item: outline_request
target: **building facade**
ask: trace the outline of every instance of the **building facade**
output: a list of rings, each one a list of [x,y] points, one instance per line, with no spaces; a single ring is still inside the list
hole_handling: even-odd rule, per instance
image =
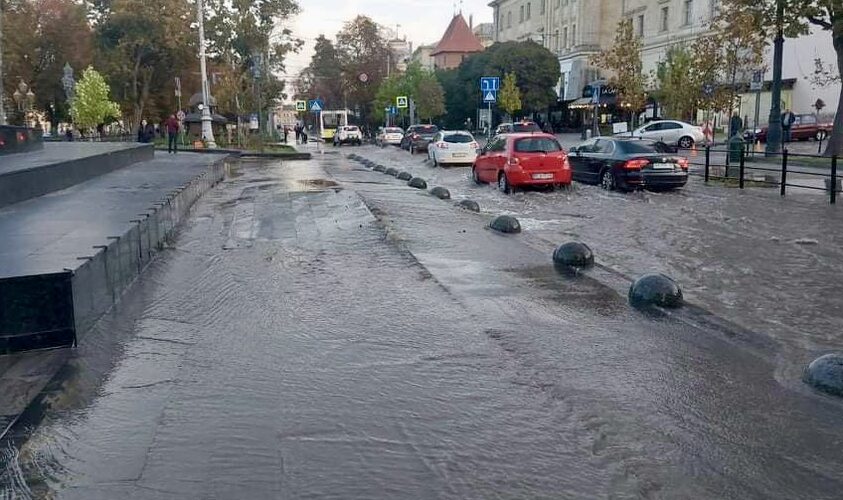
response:
[[[485,48],[475,35],[461,13],[457,13],[452,19],[442,38],[434,49],[431,54],[434,59],[434,65],[436,69],[452,69],[458,67],[463,60],[472,54],[483,51]]]
[[[432,71],[435,69],[435,62],[432,54],[436,47],[435,45],[419,45],[412,55],[412,61],[420,64],[422,68]]]

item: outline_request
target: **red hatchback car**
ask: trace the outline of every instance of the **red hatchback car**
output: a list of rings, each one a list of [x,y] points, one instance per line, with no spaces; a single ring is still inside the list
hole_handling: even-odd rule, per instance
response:
[[[496,136],[478,155],[472,167],[472,178],[477,183],[496,183],[501,191],[508,194],[515,188],[525,186],[537,186],[556,187],[572,184],[572,173],[566,153],[553,135],[542,133],[516,133]]]

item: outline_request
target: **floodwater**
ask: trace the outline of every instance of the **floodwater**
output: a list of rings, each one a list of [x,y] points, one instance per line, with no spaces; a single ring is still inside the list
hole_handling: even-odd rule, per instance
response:
[[[334,153],[310,162],[249,164],[198,203],[191,222],[118,307],[80,340],[80,348],[50,389],[39,412],[21,425],[0,471],[0,498],[158,499],[255,498],[835,498],[843,491],[841,401],[809,390],[792,374],[798,347],[834,344],[816,334],[751,328],[766,314],[739,298],[717,309],[724,319],[691,310],[672,316],[644,314],[628,308],[621,291],[627,273],[678,267],[678,253],[688,253],[687,274],[698,268],[703,283],[680,280],[694,301],[708,306],[714,285],[722,295],[760,287],[758,305],[772,293],[782,307],[794,307],[783,285],[765,284],[767,251],[750,260],[747,247],[721,249],[700,233],[715,206],[725,218],[731,204],[712,195],[614,195],[586,188],[569,193],[523,193],[507,198],[489,188],[469,186],[464,170],[435,170],[400,152],[361,148],[355,151],[422,175],[450,189],[454,201],[440,201],[389,176],[370,172]],[[551,244],[570,237],[587,241],[604,267],[576,278],[559,276],[549,264]],[[512,237],[486,230],[490,213],[513,213],[520,218],[526,232]],[[713,228],[743,246],[742,238],[761,238],[750,223],[732,226],[725,222]],[[723,278],[731,268],[750,265],[756,285]],[[486,214],[458,210],[453,203],[468,195],[480,202]],[[841,264],[825,240],[798,251],[826,252],[828,266]],[[660,216],[674,207],[683,224],[652,216],[654,206]],[[800,235],[780,235],[782,248]],[[823,320],[837,321],[830,310]]]

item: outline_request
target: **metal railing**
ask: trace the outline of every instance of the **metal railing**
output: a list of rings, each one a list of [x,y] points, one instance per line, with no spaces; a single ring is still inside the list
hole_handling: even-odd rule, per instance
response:
[[[816,155],[791,153],[786,147],[781,153],[770,155],[759,153],[747,154],[747,148],[743,147],[739,150],[717,149],[706,145],[702,155],[703,162],[694,161],[694,151],[682,150],[691,156],[691,165],[703,168],[702,176],[707,184],[710,180],[737,181],[739,189],[744,189],[747,183],[767,185],[779,188],[781,197],[786,196],[787,188],[795,188],[822,191],[826,192],[830,203],[835,204],[839,193],[841,192],[840,181],[837,171],[838,156],[827,157]],[[825,187],[807,185],[799,182],[800,178],[804,180],[811,178],[823,178]],[[748,176],[757,171],[764,175],[763,179]],[[725,155],[722,161],[715,157],[721,154]],[[691,171],[690,175],[700,175],[700,173]]]

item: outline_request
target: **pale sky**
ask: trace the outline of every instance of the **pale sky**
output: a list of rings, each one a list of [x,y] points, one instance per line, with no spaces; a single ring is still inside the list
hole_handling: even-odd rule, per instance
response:
[[[287,61],[287,79],[291,79],[310,63],[315,38],[322,33],[331,40],[347,21],[351,20],[359,14],[365,15],[382,25],[398,31],[399,35],[406,36],[413,44],[414,49],[422,44],[432,44],[438,42],[454,14],[455,0],[300,0],[301,13],[293,20],[292,29],[295,36],[304,40],[305,45],[300,53],[291,55]],[[474,23],[491,22],[493,17],[492,10],[488,5],[489,0],[463,0],[461,9],[467,22],[470,14],[474,14]],[[460,10],[460,1],[456,0],[456,8]]]

